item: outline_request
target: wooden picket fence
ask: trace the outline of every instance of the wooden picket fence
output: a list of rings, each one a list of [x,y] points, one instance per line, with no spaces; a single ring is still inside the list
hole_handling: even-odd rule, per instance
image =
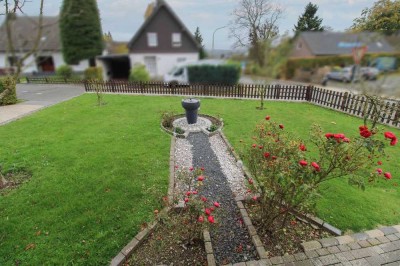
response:
[[[37,84],[83,84],[85,81],[81,79],[71,78],[51,77],[27,77],[23,78],[20,78],[20,81],[19,81],[21,84],[24,78],[26,81],[26,83]]]
[[[267,100],[304,101],[312,103],[323,107],[327,107],[333,109],[356,116],[361,117],[367,116],[371,119],[373,114],[371,102],[363,95],[358,95],[346,92],[341,92],[319,88],[313,86],[291,85],[267,85],[245,84],[230,85],[216,84],[192,84],[172,86],[166,83],[158,82],[142,82],[138,83],[122,81],[111,81],[107,82],[85,82],[84,85],[87,92],[126,93],[142,94],[165,95],[199,96],[250,99],[260,99],[261,95]],[[400,127],[400,101],[394,100],[385,100],[383,104],[379,107],[379,122],[391,126]]]

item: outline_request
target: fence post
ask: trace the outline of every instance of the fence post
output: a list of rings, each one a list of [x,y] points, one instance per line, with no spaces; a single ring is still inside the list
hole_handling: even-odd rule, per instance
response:
[[[280,97],[280,86],[281,85],[277,84],[275,86],[276,91],[275,89],[275,99],[279,99]]]
[[[85,92],[88,92],[89,91],[88,84],[88,83],[85,79],[84,84]]]
[[[349,93],[347,92],[345,92],[343,96],[341,106],[341,110],[345,110],[347,102],[347,100]]]
[[[313,87],[310,85],[308,85],[306,89],[306,101],[311,102],[312,98],[312,91]]]

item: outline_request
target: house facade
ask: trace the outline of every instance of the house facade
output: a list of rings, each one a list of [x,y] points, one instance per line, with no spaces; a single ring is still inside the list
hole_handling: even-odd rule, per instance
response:
[[[191,32],[185,26],[179,18],[164,0],[158,0],[146,10],[147,17],[145,21],[128,44],[130,62],[132,67],[136,64],[144,64],[149,72],[151,77],[160,77],[169,72],[173,66],[180,63],[199,60],[199,55],[200,47]]]
[[[358,33],[336,32],[327,32],[301,32],[294,42],[293,49],[290,55],[291,58],[303,58],[307,57],[330,56],[351,55],[354,47],[358,47],[367,46],[367,53],[394,53],[395,49],[389,44],[384,36],[376,33],[364,32]]]
[[[26,74],[37,73],[54,73],[57,67],[66,64],[63,59],[61,48],[59,25],[59,21],[58,17],[45,17],[43,19],[43,25],[41,38],[40,38],[37,51],[25,60],[22,71]],[[39,17],[16,16],[8,19],[12,20],[11,24],[15,57],[10,52],[5,22],[0,26],[0,69],[3,73],[5,69],[9,69],[15,67],[15,60],[22,57],[27,53],[32,50],[38,33]],[[72,65],[73,71],[84,71],[88,66],[88,61],[84,60],[77,65]]]

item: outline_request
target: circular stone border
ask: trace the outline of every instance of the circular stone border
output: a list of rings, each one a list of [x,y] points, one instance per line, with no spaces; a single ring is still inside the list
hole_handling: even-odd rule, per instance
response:
[[[162,121],[161,121],[160,125],[163,130],[169,134],[174,136],[178,138],[186,138],[190,132],[202,132],[209,136],[209,137],[214,135],[221,131],[223,127],[223,118],[219,119],[213,116],[204,114],[198,114],[199,118],[207,119],[213,124],[217,125],[217,130],[210,132],[206,129],[201,127],[185,130],[185,133],[181,134],[174,132],[174,128],[168,128],[164,127]],[[185,114],[179,114],[174,116],[174,119],[172,123],[180,119],[185,118]]]

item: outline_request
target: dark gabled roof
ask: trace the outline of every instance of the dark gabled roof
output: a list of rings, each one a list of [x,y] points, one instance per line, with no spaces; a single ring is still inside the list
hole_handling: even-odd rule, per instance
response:
[[[351,54],[354,46],[361,46],[366,45],[368,48],[367,53],[380,53],[385,52],[390,53],[395,52],[394,48],[387,42],[384,36],[378,33],[366,32],[357,33],[337,32],[302,32],[300,36],[306,43],[310,50],[314,55],[332,55]]]
[[[148,17],[133,37],[129,42],[128,44],[128,48],[131,49],[133,44],[138,40],[140,36],[153,19],[154,19],[162,8],[164,8],[167,10],[180,26],[183,32],[184,32],[188,35],[190,40],[192,40],[196,47],[201,48],[197,41],[195,39],[191,32],[189,31],[180,19],[168,4],[163,0],[156,0],[156,3],[151,15]]]
[[[33,48],[35,39],[36,41],[39,22],[39,17],[17,16],[12,19],[12,26],[13,41],[16,52],[25,52],[29,51]],[[42,36],[38,50],[41,51],[61,51],[60,37],[59,28],[59,17],[49,17],[43,16],[43,25]],[[0,28],[0,52],[7,52],[8,45],[6,29],[5,19]]]

